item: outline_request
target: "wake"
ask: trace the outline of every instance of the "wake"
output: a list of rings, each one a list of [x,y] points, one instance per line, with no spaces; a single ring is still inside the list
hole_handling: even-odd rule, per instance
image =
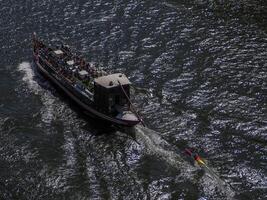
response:
[[[192,182],[198,181],[198,185],[202,187],[205,194],[212,196],[217,192],[217,187],[221,192],[222,194],[226,196],[227,199],[233,199],[235,193],[232,188],[230,184],[229,184],[219,177],[215,170],[208,166],[201,168],[200,166],[191,164],[185,159],[183,154],[184,152],[178,149],[174,149],[170,143],[161,138],[159,133],[143,126],[140,125],[135,127],[135,135],[137,142],[144,144],[146,148],[147,153],[156,155],[161,159],[166,161],[171,165],[177,168],[182,175],[184,177],[188,179]],[[194,174],[201,169],[204,169],[205,173],[200,180],[194,180]]]
[[[191,168],[192,170],[192,167],[186,163],[184,161],[181,156],[179,156],[176,151],[175,153],[171,146],[171,145],[161,138],[158,133],[148,128],[141,126],[136,126],[135,128],[136,138],[140,143],[144,143],[148,152],[148,153],[156,155],[166,160],[167,162],[176,167],[183,168]]]
[[[26,83],[31,92],[37,95],[38,93],[39,95],[42,90],[42,89],[39,85],[35,80],[36,76],[33,68],[29,62],[23,62],[18,65],[18,71],[20,71],[23,75],[22,81]]]
[[[40,112],[42,121],[45,123],[50,124],[54,120],[55,116],[55,104],[56,98],[52,95],[50,91],[45,89],[41,87],[37,81],[38,77],[38,73],[31,64],[32,63],[27,62],[23,62],[18,65],[18,71],[23,74],[22,80],[26,85],[29,93],[32,94],[40,96],[41,101],[43,105]],[[46,81],[42,82],[42,85],[47,86],[50,84]]]
[[[137,142],[143,144],[148,154],[152,154],[167,162],[171,165],[178,169],[182,176],[186,178],[192,182],[195,182],[194,178],[194,174],[202,168],[192,165],[186,160],[184,158],[183,152],[178,149],[174,149],[173,146],[163,139],[160,134],[148,128],[141,126],[136,126],[134,129],[135,135]],[[22,80],[26,85],[30,93],[40,96],[43,106],[40,111],[42,121],[46,124],[51,125],[52,121],[56,118],[56,107],[58,106],[56,103],[56,98],[52,95],[50,91],[45,89],[41,87],[37,81],[37,73],[29,62],[23,62],[18,65],[18,71],[23,74]],[[204,169],[206,173],[202,176],[200,182],[197,184],[202,187],[205,194],[213,196],[217,192],[216,187],[220,189],[227,197],[227,199],[233,199],[234,193],[232,189],[228,187],[225,183],[214,171],[214,170],[209,167],[206,169]],[[43,84],[45,85],[49,84],[46,80]]]

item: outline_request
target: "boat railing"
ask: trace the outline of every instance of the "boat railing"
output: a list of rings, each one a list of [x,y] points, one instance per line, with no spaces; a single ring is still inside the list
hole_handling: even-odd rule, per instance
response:
[[[53,48],[48,47],[41,41],[37,40],[39,48],[39,56],[43,58],[48,66],[51,68],[59,75],[65,78],[69,83],[73,84],[79,82],[90,92],[93,90],[93,80],[98,77],[103,76],[109,74],[102,69],[103,68],[97,68],[95,63],[91,62],[87,62],[82,58],[73,53],[70,47],[66,45],[62,45],[56,49],[51,49]],[[78,72],[84,70],[88,73],[88,75],[84,81],[79,77]],[[62,54],[56,54],[56,50],[60,50],[64,53]],[[68,64],[67,61],[73,61],[72,64]]]

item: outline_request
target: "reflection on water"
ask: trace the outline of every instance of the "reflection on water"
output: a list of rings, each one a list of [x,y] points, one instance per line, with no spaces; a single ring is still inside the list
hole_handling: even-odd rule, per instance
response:
[[[0,43],[2,48],[0,72],[0,158],[0,195],[2,199],[190,199],[264,199],[266,195],[266,151],[266,98],[266,72],[267,39],[263,28],[259,27],[259,23],[252,20],[245,21],[237,15],[226,16],[213,10],[211,1],[169,2],[139,1],[78,1],[68,2],[64,0],[55,2],[49,1],[35,2],[29,0],[22,2],[2,1],[0,9],[1,16]],[[84,116],[79,108],[70,101],[47,80],[35,71],[32,65],[30,43],[33,30],[47,41],[61,39],[80,51],[88,60],[93,61],[114,72],[121,71],[128,75],[134,86],[134,101],[149,127],[138,126],[131,130],[106,127],[91,119]],[[182,151],[187,147],[194,147],[207,161],[211,172],[196,165]]]

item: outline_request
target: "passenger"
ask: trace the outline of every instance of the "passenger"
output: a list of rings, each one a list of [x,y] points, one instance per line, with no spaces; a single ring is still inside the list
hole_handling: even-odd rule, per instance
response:
[[[83,70],[85,66],[85,62],[84,59],[81,59],[81,66]]]

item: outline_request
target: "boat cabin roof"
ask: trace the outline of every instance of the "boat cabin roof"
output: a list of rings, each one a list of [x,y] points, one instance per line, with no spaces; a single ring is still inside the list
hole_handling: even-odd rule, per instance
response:
[[[120,73],[114,73],[116,74],[112,74],[104,76],[99,77],[95,79],[94,80],[95,83],[103,87],[107,88],[111,88],[119,86],[119,82],[122,85],[127,85],[131,84],[131,83],[127,77],[124,74]]]

